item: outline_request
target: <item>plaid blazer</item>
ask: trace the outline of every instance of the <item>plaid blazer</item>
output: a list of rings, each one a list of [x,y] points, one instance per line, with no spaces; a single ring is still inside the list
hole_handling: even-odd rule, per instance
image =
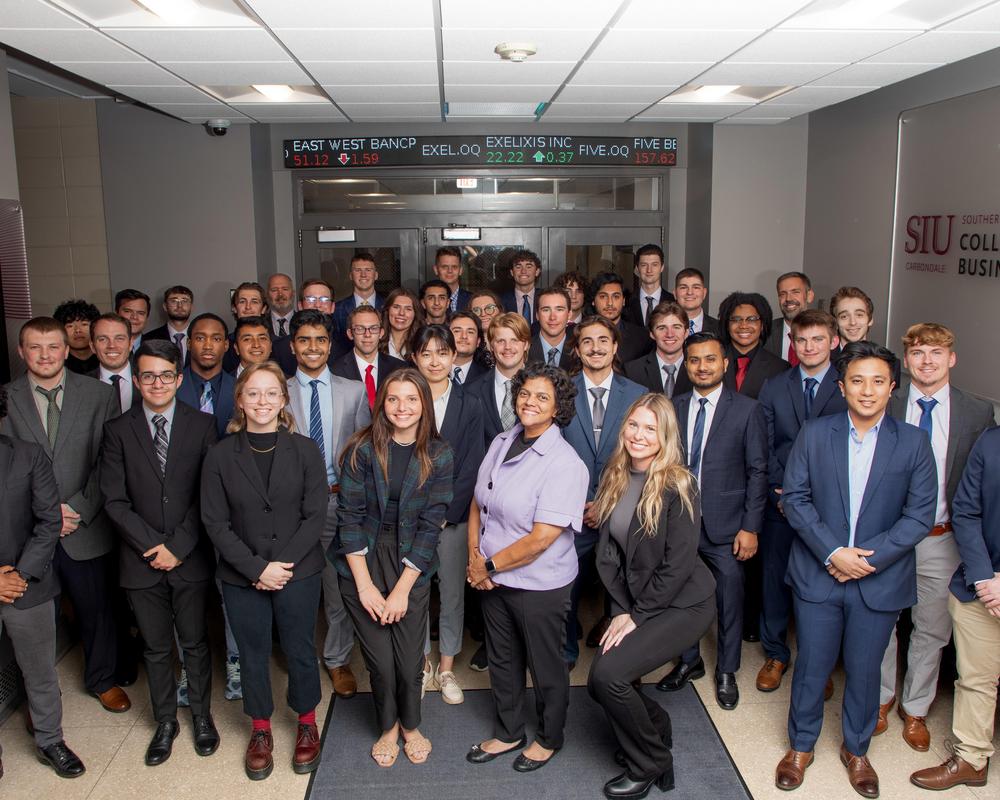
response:
[[[447,508],[453,497],[453,451],[444,440],[434,440],[430,446],[433,470],[423,485],[419,485],[420,464],[416,456],[410,460],[400,493],[398,534],[400,559],[405,559],[422,571],[415,585],[426,584],[438,569],[437,547]],[[367,557],[371,566],[383,515],[388,501],[389,487],[369,439],[357,446],[356,468],[351,467],[349,452],[345,455],[340,475],[340,491],[338,497],[338,531],[328,551],[328,557],[342,576],[353,578],[345,556],[367,549]]]

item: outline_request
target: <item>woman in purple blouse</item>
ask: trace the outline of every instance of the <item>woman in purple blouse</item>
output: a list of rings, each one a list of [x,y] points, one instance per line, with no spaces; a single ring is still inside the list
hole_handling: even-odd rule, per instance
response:
[[[539,363],[523,368],[513,380],[514,410],[520,422],[494,439],[480,468],[469,518],[469,583],[481,591],[491,685],[496,709],[494,737],[473,746],[466,758],[472,763],[484,763],[523,747],[513,766],[522,773],[543,767],[562,746],[569,693],[568,668],[562,656],[571,587],[578,571],[573,536],[580,531],[589,478],[587,468],[559,431],[573,416],[576,388],[562,369]],[[530,670],[540,716],[535,740],[526,747],[524,703],[526,664]]]

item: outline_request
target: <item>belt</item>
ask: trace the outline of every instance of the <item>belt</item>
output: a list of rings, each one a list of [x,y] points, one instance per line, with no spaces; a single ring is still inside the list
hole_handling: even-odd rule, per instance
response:
[[[334,483],[329,485],[329,494],[338,494],[340,491],[340,483]]]
[[[951,533],[953,529],[950,521],[936,526],[929,532],[928,536],[940,536],[946,533]]]

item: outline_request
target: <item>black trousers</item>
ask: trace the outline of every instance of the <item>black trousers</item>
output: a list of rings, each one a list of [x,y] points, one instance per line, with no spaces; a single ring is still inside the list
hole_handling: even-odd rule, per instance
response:
[[[379,729],[384,732],[390,730],[397,722],[409,730],[418,728],[421,720],[421,700],[424,647],[429,612],[430,582],[412,588],[409,594],[407,613],[399,622],[384,626],[374,621],[361,604],[354,581],[340,576],[341,597],[353,621],[366,666],[370,674],[372,693]]]
[[[672,767],[672,754],[663,741],[664,735],[670,731],[669,717],[664,709],[633,683],[677,657],[686,648],[701,638],[710,626],[715,616],[715,599],[711,597],[690,608],[669,608],[646,621],[626,637],[619,645],[602,655],[600,647],[593,662],[588,680],[588,689],[591,696],[604,710],[620,747],[624,750],[628,772],[636,779],[645,779],[659,775]]]
[[[496,711],[494,737],[509,744],[518,741],[525,735],[524,697],[526,689],[526,668],[530,673],[533,681],[538,722],[536,741],[548,750],[562,748],[569,697],[569,673],[563,655],[566,621],[570,605],[571,584],[553,590],[533,591],[501,586],[481,594],[491,686]]]
[[[211,682],[212,667],[206,620],[209,596],[214,592],[213,580],[189,582],[172,571],[165,574],[154,587],[127,590],[129,600],[145,644],[144,656],[154,717],[158,723],[176,719],[177,711],[173,647],[175,627],[188,679],[191,712],[195,717],[210,714]]]
[[[289,684],[287,696],[288,704],[297,714],[304,714],[315,709],[321,698],[319,671],[315,641],[315,630],[321,591],[321,573],[290,582],[278,591],[257,590],[251,586],[239,586],[223,582],[223,596],[240,656],[244,711],[253,719],[270,719],[274,709],[270,675],[270,660],[272,649],[272,623],[277,627],[288,668]]]
[[[112,584],[114,560],[118,555],[114,552],[91,559],[76,561],[68,556],[60,542],[56,547],[53,564],[59,577],[63,592],[68,595],[74,607],[84,651],[84,684],[88,692],[100,694],[114,687],[117,662],[117,636],[113,600],[114,588]]]

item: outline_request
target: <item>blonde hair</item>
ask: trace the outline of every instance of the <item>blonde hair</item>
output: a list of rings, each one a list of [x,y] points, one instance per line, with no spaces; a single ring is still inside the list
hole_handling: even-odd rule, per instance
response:
[[[902,338],[904,352],[911,348],[924,345],[952,349],[955,343],[955,335],[951,330],[942,324],[930,322],[931,323],[918,323],[909,327]]]
[[[649,468],[637,509],[641,532],[651,537],[656,535],[658,522],[663,509],[663,496],[666,490],[676,490],[687,513],[694,519],[693,499],[696,491],[696,484],[684,461],[677,420],[672,403],[664,394],[648,393],[634,401],[623,418],[627,420],[638,409],[645,408],[651,411],[656,419],[657,439],[660,447]],[[609,518],[613,510],[626,492],[630,479],[631,459],[625,447],[625,423],[622,423],[615,448],[603,472],[593,505],[593,513],[600,524]]]
[[[513,312],[504,312],[493,318],[489,325],[487,332],[487,339],[492,344],[493,340],[501,328],[506,328],[513,332],[518,340],[530,343],[531,339],[531,333],[530,328],[525,319],[521,314]]]
[[[284,405],[278,415],[278,425],[293,433],[295,429],[294,422],[287,409],[290,401],[286,378],[279,366],[273,362],[268,361],[263,363],[253,364],[244,369],[236,381],[234,393],[234,409],[233,416],[226,428],[226,433],[235,433],[246,429],[246,416],[238,401],[250,377],[259,372],[267,372],[272,375],[278,380],[284,399]]]

